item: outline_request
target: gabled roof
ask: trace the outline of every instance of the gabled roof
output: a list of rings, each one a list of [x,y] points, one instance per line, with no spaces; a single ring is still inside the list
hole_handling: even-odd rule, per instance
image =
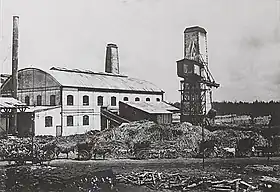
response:
[[[179,111],[179,109],[170,105],[166,103],[161,101],[162,102],[125,102],[121,101],[120,103],[125,103],[125,104],[138,109],[146,112],[152,114],[161,114],[163,113],[168,114],[168,113],[172,114],[171,110],[172,111]]]
[[[154,84],[148,81],[139,79],[133,78],[123,75],[108,73],[97,73],[89,70],[69,69],[63,68],[53,67],[49,70],[49,74],[53,76],[62,86],[69,87],[77,87],[88,88],[101,89],[130,91],[149,92],[153,92],[162,93],[163,91],[158,87]]]

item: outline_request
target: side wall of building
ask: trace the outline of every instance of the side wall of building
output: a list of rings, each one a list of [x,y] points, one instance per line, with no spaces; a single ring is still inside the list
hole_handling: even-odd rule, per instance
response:
[[[23,102],[25,103],[26,101],[27,95],[29,99],[29,106],[38,105],[38,95],[42,97],[40,98],[41,102],[39,105],[60,105],[60,85],[52,76],[45,72],[41,70],[33,68],[27,68],[29,69],[20,70],[18,74],[18,99]],[[2,89],[1,93],[6,96],[11,94],[12,87],[11,84],[11,78],[5,82],[5,83],[2,88]],[[50,99],[51,95],[55,95],[55,103],[51,104]]]
[[[126,96],[129,101],[135,101],[136,98],[139,98],[140,101],[144,101],[148,98],[150,98],[150,101],[157,101],[157,99],[162,99],[162,95],[156,94],[150,93],[152,94],[129,93],[125,93],[109,92],[98,92],[90,90],[87,91],[83,90],[82,91],[77,88],[63,88],[62,94],[63,107],[62,105],[63,123],[63,135],[73,134],[77,134],[92,130],[101,130],[101,119],[100,110],[101,106],[98,105],[98,98],[99,96],[103,97],[103,106],[114,108],[118,111],[119,107],[119,101],[123,101]],[[67,126],[67,116],[73,116],[73,126]],[[68,94],[73,96],[73,105],[67,105],[67,98]],[[89,125],[83,125],[83,118],[84,114],[89,116]],[[89,105],[83,105],[83,96],[89,96]],[[112,97],[116,97],[116,106],[112,106],[111,99]]]
[[[156,122],[157,118],[156,113],[155,115],[147,113],[143,111],[128,105],[122,102],[120,102],[120,116],[124,118],[129,120],[130,121],[136,121],[145,119],[146,120],[150,120]]]
[[[60,107],[56,108],[43,111],[37,112],[35,112],[34,123],[35,121],[35,135],[49,135],[56,136],[56,132],[57,126],[61,126],[61,119],[60,115],[61,109]],[[52,121],[51,126],[45,126],[46,121],[45,117],[52,117]]]
[[[164,114],[159,114],[155,115],[157,116],[157,123],[162,124],[171,124],[172,122],[172,114],[170,113],[162,113]]]

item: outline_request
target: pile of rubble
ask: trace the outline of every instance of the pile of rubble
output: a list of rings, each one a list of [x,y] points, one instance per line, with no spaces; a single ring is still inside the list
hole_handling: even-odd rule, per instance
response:
[[[137,147],[144,148],[146,149],[141,151],[145,153],[142,158],[158,158],[159,156],[162,158],[171,158],[193,156],[191,155],[196,154],[199,148],[199,144],[202,139],[202,131],[201,127],[197,126],[193,126],[188,123],[184,123],[176,125],[159,125],[153,122],[147,121],[139,121],[130,123],[123,126],[117,127],[110,130],[106,130],[97,134],[93,138],[93,142],[103,144],[111,147],[113,156],[116,156],[121,150],[127,154],[122,156],[130,157]],[[211,132],[205,129],[205,133],[206,139],[210,138]]]
[[[239,140],[247,138],[252,138],[256,142],[256,146],[266,146],[267,144],[267,142],[265,138],[255,132],[249,131],[243,131],[231,129],[227,129],[223,130],[220,130],[214,131],[211,133],[210,140],[214,140],[218,146],[225,147],[236,147]]]
[[[200,151],[200,145],[202,141],[202,128],[198,126],[194,126],[188,123],[184,123],[173,125],[159,125],[149,121],[137,121],[139,122],[134,122],[118,127],[100,132],[93,136],[93,142],[100,144],[100,147],[108,145],[112,150],[111,157],[120,157],[128,158],[133,156],[139,159],[158,158],[196,157]],[[267,142],[262,136],[255,132],[251,131],[243,131],[231,129],[217,130],[212,132],[204,128],[205,134],[205,141],[213,141],[220,149],[227,148],[236,148],[238,141],[247,138],[251,138],[255,140],[257,146],[266,146]],[[138,148],[142,148],[137,151],[134,150]]]
[[[110,149],[107,153],[107,157],[114,158],[137,158],[141,159],[154,158],[162,158],[195,157],[201,153],[200,145],[202,141],[202,128],[198,126],[194,126],[188,123],[183,123],[172,125],[159,125],[150,121],[138,121],[102,131],[91,131],[84,134],[79,134],[68,136],[57,137],[47,136],[37,136],[34,138],[35,148],[36,151],[43,149],[55,148],[56,154],[65,153],[67,154],[73,151],[78,143],[87,142],[94,145],[95,148],[100,149],[105,148]],[[256,142],[256,146],[266,146],[267,142],[262,136],[257,133],[250,131],[243,131],[230,129],[211,131],[204,129],[205,137],[205,141],[212,141],[221,148],[236,148],[237,143],[240,139],[249,138],[253,138]],[[0,156],[7,159],[30,154],[32,148],[31,143],[31,138],[18,138],[17,137],[0,140],[1,152]]]
[[[2,160],[5,159],[5,160],[16,159],[24,159],[29,157],[31,153],[32,149],[32,143],[30,138],[21,138],[13,137],[9,137],[6,139],[1,139],[0,142],[0,156]]]
[[[127,184],[131,184],[141,186],[145,186],[153,190],[157,190],[157,191],[161,190],[166,189],[174,191],[193,191],[197,190],[202,191],[236,191],[234,192],[243,191],[257,191],[258,187],[246,182],[239,178],[231,180],[218,180],[213,176],[208,178],[206,177],[202,178],[196,177],[190,177],[186,175],[179,173],[166,173],[154,171],[142,171],[137,173],[133,172],[125,175],[117,175],[116,178],[118,182]]]

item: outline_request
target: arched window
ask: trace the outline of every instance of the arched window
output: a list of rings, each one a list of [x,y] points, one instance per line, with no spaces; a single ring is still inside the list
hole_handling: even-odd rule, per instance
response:
[[[43,96],[39,95],[37,97],[37,106],[41,106],[42,104],[42,97]]]
[[[26,105],[30,105],[30,97],[29,96],[25,96],[25,101]]]
[[[73,105],[73,95],[67,95],[67,105]]]
[[[116,98],[117,97],[113,96],[111,98],[111,106],[116,106]]]
[[[156,101],[159,102],[160,100],[160,98],[156,98]]]
[[[97,104],[98,106],[102,106],[103,104],[103,97],[102,96],[98,96],[97,100]]]
[[[50,95],[50,104],[51,106],[55,106],[56,104],[56,96],[54,95]]]
[[[67,116],[67,126],[73,126],[73,116]]]
[[[123,99],[124,101],[128,101],[128,97],[124,97]]]
[[[85,95],[83,97],[83,105],[85,106],[89,105],[89,96]]]
[[[149,103],[150,99],[151,98],[146,98],[146,102],[147,100]]]
[[[46,116],[45,119],[45,127],[52,127],[52,116]]]
[[[140,99],[141,98],[137,97],[136,96],[135,101],[140,101]]]
[[[84,115],[83,118],[83,125],[89,125],[89,116],[88,115]]]

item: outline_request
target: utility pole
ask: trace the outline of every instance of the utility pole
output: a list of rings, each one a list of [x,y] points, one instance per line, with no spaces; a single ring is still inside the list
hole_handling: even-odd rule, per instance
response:
[[[12,47],[12,97],[16,99],[17,99],[18,78],[18,58],[19,40],[19,16],[13,16],[13,28]],[[17,131],[17,109],[13,109],[12,112],[11,121],[10,132],[11,134],[15,134]]]

